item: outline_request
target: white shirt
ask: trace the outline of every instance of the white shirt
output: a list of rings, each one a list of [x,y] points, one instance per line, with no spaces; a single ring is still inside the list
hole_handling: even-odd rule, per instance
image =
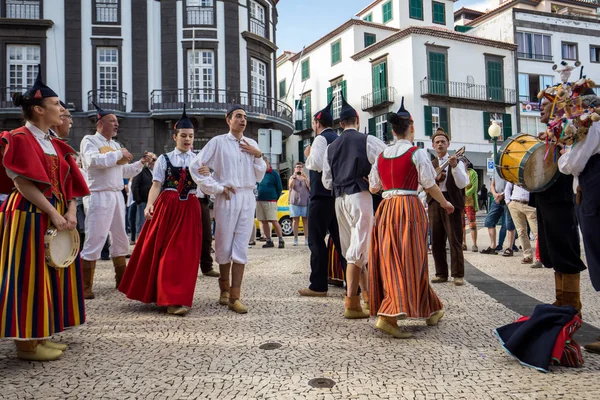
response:
[[[586,136],[586,139],[571,146],[566,147],[567,152],[558,159],[558,166],[561,173],[568,175],[573,175],[575,178],[573,183],[573,187],[575,194],[578,183],[578,177],[585,168],[586,164],[593,155],[600,154],[600,123],[598,122],[593,123]]]
[[[366,150],[367,156],[370,163],[373,164],[376,162],[378,156],[387,148],[386,144],[375,136],[371,135],[367,135]],[[324,187],[329,190],[332,190],[333,186],[333,179],[329,162],[328,158],[326,155],[323,157],[322,182]],[[327,154],[327,150],[326,148],[325,154]],[[330,146],[328,144],[327,148]],[[311,151],[312,154],[312,148]]]
[[[416,166],[418,173],[418,179],[419,185],[426,189],[434,187],[436,174],[427,151],[419,149],[412,154],[412,163]],[[401,156],[414,146],[410,141],[402,139],[396,142],[393,146],[386,148],[383,152],[383,157],[388,158],[395,158]],[[377,157],[369,175],[369,183],[370,187],[381,191],[383,188],[378,171],[378,163],[379,157]],[[391,190],[383,192],[382,197],[388,198],[400,195],[414,194],[422,188],[414,192],[405,190]]]
[[[25,126],[33,135],[36,139],[40,145],[44,153],[50,155],[58,155],[54,147],[51,142],[52,140],[56,140],[42,131],[30,122],[28,120],[25,125]],[[12,180],[16,179],[19,175],[15,173],[7,168],[5,168],[7,176]]]
[[[192,150],[186,152],[182,152],[176,148],[172,151],[166,154],[170,161],[172,166],[177,167],[187,167],[189,168],[193,161],[196,156]],[[153,181],[159,182],[163,184],[166,178],[167,162],[164,154],[159,156],[155,164],[153,171]],[[197,190],[190,190],[189,194],[197,194]],[[202,196],[196,196],[199,197],[204,197]]]
[[[80,151],[82,159],[82,166],[87,171],[88,183],[90,191],[121,191],[124,187],[124,178],[132,178],[141,172],[143,165],[140,160],[131,164],[119,165],[116,163],[123,158],[120,144],[112,140],[108,140],[99,133],[97,131],[95,135],[86,135],[83,139],[80,146]],[[108,146],[116,151],[100,154],[99,149],[104,146]]]
[[[470,179],[465,166],[462,161],[458,161],[458,165],[454,168],[452,168],[448,165],[446,168],[446,174],[448,173],[448,168],[451,168],[452,174],[454,178],[455,183],[458,189],[464,189],[470,183]],[[447,191],[446,184],[447,178],[447,174],[446,179],[438,184],[441,191],[445,192]],[[444,157],[440,158],[438,156],[438,161],[440,166],[449,159],[450,155],[447,153]]]
[[[504,193],[504,197],[506,204],[510,203],[513,200],[517,201],[528,202],[530,195],[528,191],[519,186],[515,185],[511,182],[507,182]]]
[[[241,140],[258,149],[258,142],[244,136],[239,140],[230,132],[212,138],[194,159],[190,167],[190,171],[194,180],[203,192],[210,195],[222,193],[225,186],[252,190],[264,177],[266,170],[266,164],[262,157],[257,158],[252,155],[241,150],[240,145]],[[202,166],[207,166],[215,172],[209,176],[200,175],[197,170]]]
[[[323,136],[317,135],[311,146],[310,155],[305,161],[305,166],[308,170],[312,170],[320,173],[323,169],[323,161],[326,157],[326,153],[328,144],[326,139]]]

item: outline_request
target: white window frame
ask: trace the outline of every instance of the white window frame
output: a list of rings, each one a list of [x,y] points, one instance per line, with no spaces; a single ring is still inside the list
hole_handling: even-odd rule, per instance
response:
[[[590,62],[593,63],[600,63],[600,46],[596,45],[590,45]]]
[[[503,119],[503,114],[501,113],[495,113],[491,112],[489,113],[490,119],[490,125],[495,121],[497,124],[501,129],[501,133],[497,140],[499,142],[504,140]]]
[[[256,107],[267,108],[267,64],[255,58],[251,58],[251,84],[252,102],[252,106]]]
[[[120,0],[95,0],[95,13],[96,19],[93,23],[101,24],[106,23],[110,24],[114,24],[119,23]],[[105,7],[98,7],[101,3]],[[102,10],[104,12],[99,12]]]
[[[187,55],[188,59],[188,69],[187,80],[189,92],[188,101],[195,102],[215,102],[215,53],[213,50],[201,49],[188,49]]]
[[[41,0],[5,0],[5,13],[7,18],[24,19],[40,19],[41,4]]]
[[[440,107],[433,106],[431,107],[432,117],[432,130],[431,134],[432,136],[441,125],[440,122]]]
[[[552,37],[553,36],[539,33],[527,32],[517,32],[517,45],[519,45],[519,35],[522,35],[523,47],[522,49],[520,45],[517,51],[518,58],[535,60],[552,61]],[[541,49],[538,49],[536,45],[536,38],[541,36]],[[526,40],[527,35],[529,35],[531,39]],[[544,44],[547,38],[547,45]],[[536,50],[541,50],[541,52],[537,52]]]
[[[106,47],[96,47],[96,53],[97,71],[96,80],[98,92],[98,96],[97,100],[102,103],[119,104],[120,79],[119,62],[119,49],[116,47]],[[106,60],[108,56],[111,60]]]
[[[6,51],[7,73],[7,90],[16,89],[23,91],[31,87],[35,81],[37,75],[41,57],[41,49],[39,45],[9,44]]]
[[[561,56],[563,60],[577,60],[578,58],[578,45],[575,43],[565,42],[561,42]],[[568,52],[567,56],[564,55]]]
[[[262,37],[267,37],[266,18],[266,11],[265,7],[261,4],[254,0],[250,0],[249,8],[250,16],[250,21],[249,26],[250,32]]]
[[[214,0],[186,0],[186,19],[187,25],[195,26],[210,25],[214,25]]]
[[[375,117],[375,119],[376,137],[385,142],[387,142],[387,141],[383,134],[384,134],[384,127],[386,126],[387,122],[387,113]]]
[[[333,120],[335,120],[339,119],[341,111],[342,105],[342,89],[341,80],[340,82],[332,86],[332,94],[333,98],[332,109],[332,114]]]

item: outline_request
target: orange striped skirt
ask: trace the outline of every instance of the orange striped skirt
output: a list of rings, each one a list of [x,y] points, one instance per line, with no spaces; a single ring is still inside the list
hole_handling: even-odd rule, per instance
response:
[[[428,222],[425,210],[417,196],[399,196],[383,200],[377,211],[375,224],[372,230],[369,258],[370,315],[392,316],[403,316],[417,318],[426,318],[435,312],[442,309],[442,303],[431,287],[429,281],[427,250],[427,238]]]

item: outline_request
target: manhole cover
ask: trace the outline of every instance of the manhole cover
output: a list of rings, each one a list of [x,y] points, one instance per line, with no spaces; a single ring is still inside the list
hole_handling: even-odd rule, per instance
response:
[[[267,350],[272,350],[280,348],[282,345],[279,343],[273,342],[269,342],[271,343],[266,343],[259,346],[260,349]]]
[[[327,378],[314,378],[316,379],[312,379],[308,382],[309,386],[316,388],[330,388],[334,387],[336,383],[332,380]]]

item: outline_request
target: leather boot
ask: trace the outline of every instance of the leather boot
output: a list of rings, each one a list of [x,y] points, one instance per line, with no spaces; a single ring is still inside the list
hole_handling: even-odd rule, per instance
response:
[[[581,314],[582,304],[580,298],[580,273],[575,274],[562,274],[562,306],[568,305],[572,306],[577,309],[579,315],[581,318]]]
[[[116,286],[117,290],[119,286],[122,278],[125,271],[126,265],[127,264],[125,256],[121,256],[119,257],[115,257],[112,259],[115,272],[115,278]]]
[[[224,305],[228,305],[229,303],[230,289],[230,285],[229,280],[225,280],[219,279],[220,296],[219,300],[219,304]]]
[[[369,318],[369,314],[364,311],[361,306],[360,301],[360,295],[350,296],[352,297],[345,296],[345,304],[344,317],[348,319],[360,319]]]
[[[243,314],[248,312],[248,308],[239,300],[241,291],[241,288],[232,288],[234,287],[230,288],[229,309],[236,312],[237,313]]]
[[[387,317],[379,316],[376,321],[375,328],[388,334],[400,339],[406,339],[412,337],[412,333],[403,331],[398,327],[397,323],[395,318],[391,317]]]
[[[363,308],[365,312],[369,313],[370,312],[369,303],[369,295],[367,291],[362,291],[363,304]]]
[[[84,299],[94,299],[95,296],[92,290],[96,261],[88,261],[81,259],[82,264],[84,285]]]
[[[34,361],[52,361],[56,360],[62,356],[62,351],[60,350],[47,347],[44,346],[35,340],[30,340],[26,341],[14,341],[17,349],[17,357],[23,360]]]
[[[555,281],[556,301],[551,305],[558,306],[562,306],[563,304],[563,290],[562,286],[563,282],[563,275],[561,272],[555,271],[554,273],[555,277]]]

